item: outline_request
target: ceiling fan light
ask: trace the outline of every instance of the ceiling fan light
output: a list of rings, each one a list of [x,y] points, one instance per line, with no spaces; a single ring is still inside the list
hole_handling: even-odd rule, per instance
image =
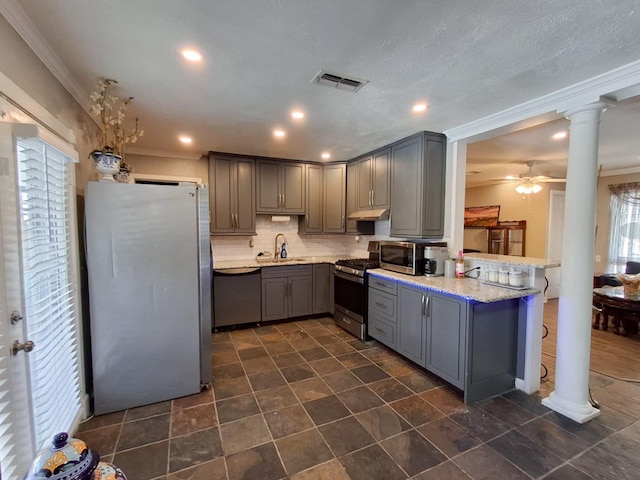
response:
[[[538,184],[533,184],[532,188],[531,186],[532,192],[533,194],[540,192],[542,190],[542,186]]]
[[[531,188],[526,184],[518,184],[515,189],[517,193],[522,194],[530,194],[531,192]]]

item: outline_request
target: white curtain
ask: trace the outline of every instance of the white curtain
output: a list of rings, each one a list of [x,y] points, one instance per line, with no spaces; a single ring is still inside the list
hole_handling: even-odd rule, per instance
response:
[[[609,237],[608,272],[624,273],[627,261],[640,261],[640,183],[630,183],[626,184],[614,185],[609,186],[611,192],[610,207],[610,232]]]

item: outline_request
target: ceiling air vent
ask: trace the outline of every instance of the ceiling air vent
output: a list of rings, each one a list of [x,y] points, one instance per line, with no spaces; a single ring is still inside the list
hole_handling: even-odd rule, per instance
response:
[[[320,85],[326,86],[355,93],[365,85],[369,82],[368,81],[354,78],[348,78],[339,74],[327,72],[327,71],[322,70],[313,78],[312,83],[316,83]]]

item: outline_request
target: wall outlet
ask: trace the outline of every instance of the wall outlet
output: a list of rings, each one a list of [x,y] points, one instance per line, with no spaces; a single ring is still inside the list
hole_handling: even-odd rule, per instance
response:
[[[601,256],[599,255],[595,255],[595,262],[600,262],[601,260]]]

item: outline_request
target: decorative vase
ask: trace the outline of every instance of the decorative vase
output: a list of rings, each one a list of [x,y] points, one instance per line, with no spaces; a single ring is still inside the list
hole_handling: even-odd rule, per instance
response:
[[[100,454],[88,448],[84,441],[69,437],[67,433],[62,432],[54,436],[51,446],[41,451],[24,478],[26,480],[34,480],[46,478],[50,480],[127,480],[124,474],[118,467],[106,462],[100,462]]]
[[[103,175],[100,181],[114,181],[114,175],[121,171],[120,170],[121,156],[114,154],[106,149],[103,151],[99,150],[95,150],[90,154],[96,163],[96,170]]]
[[[122,169],[120,169],[118,173],[114,174],[113,177],[117,183],[129,183],[129,180],[130,172],[126,170]]]

